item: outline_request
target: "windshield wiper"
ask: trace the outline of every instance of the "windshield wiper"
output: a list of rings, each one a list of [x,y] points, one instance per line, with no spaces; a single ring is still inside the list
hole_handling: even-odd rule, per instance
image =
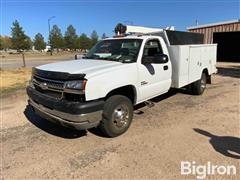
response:
[[[81,58],[83,59],[92,59],[89,57],[85,56],[83,57]]]
[[[117,59],[115,59],[108,57],[101,57],[97,55],[93,55],[93,56],[86,57],[88,56],[83,57],[83,59],[95,59],[96,60],[97,59],[102,60],[106,60],[110,61],[121,62]]]
[[[97,55],[93,55],[91,56],[86,56],[82,58],[84,59],[97,59],[101,58]]]

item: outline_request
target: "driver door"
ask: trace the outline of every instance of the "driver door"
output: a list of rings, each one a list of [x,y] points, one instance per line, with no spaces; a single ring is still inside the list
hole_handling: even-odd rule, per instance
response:
[[[151,63],[143,64],[143,62],[140,63],[138,69],[139,73],[139,77],[138,81],[139,85],[139,91],[140,97],[139,101],[144,101],[151,98],[164,93],[168,91],[171,85],[171,65],[169,59],[168,62],[164,63]],[[151,39],[147,40],[144,46],[143,54],[142,55],[142,59],[147,56],[153,56],[159,54],[163,54],[163,52],[159,39]]]

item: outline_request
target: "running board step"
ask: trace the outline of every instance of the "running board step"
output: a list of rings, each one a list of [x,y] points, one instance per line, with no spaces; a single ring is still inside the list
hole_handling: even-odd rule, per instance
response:
[[[150,108],[154,106],[155,104],[151,101],[146,101],[144,102],[146,106]]]

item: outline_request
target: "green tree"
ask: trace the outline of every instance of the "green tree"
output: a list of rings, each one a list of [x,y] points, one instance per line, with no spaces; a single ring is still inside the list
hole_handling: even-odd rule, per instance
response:
[[[22,28],[17,20],[16,19],[13,23],[13,25],[11,29],[12,31],[11,30],[12,39],[11,37],[12,44],[12,48],[15,49],[19,50],[23,50],[22,52],[23,66],[24,67],[26,66],[25,59],[24,50],[28,49],[30,49],[32,46],[32,42],[30,38],[25,34]]]
[[[3,48],[3,40],[1,36],[0,37],[0,50],[4,49]]]
[[[92,44],[90,45],[94,46],[98,41],[98,35],[96,31],[94,30],[91,35],[91,40]]]
[[[2,49],[6,50],[11,48],[12,46],[12,42],[10,37],[6,36],[0,36],[0,49]]]
[[[86,49],[90,49],[92,45],[91,39],[87,37],[87,35],[83,33],[83,35],[82,33],[78,39],[78,45],[79,49],[86,50]]]
[[[12,39],[12,47],[13,49],[22,50],[30,49],[31,47],[31,42],[30,38],[26,35],[25,34],[22,28],[17,20],[16,19],[13,23],[13,25],[11,29],[12,30],[11,34],[12,36],[11,41]]]
[[[64,38],[65,47],[70,49],[72,50],[77,48],[77,40],[78,36],[76,34],[76,29],[71,25],[70,24],[67,28],[67,32],[66,30]]]
[[[59,50],[59,49],[63,47],[64,43],[63,45],[63,38],[60,28],[56,25],[54,25],[50,33],[49,39],[51,48],[56,48],[57,50],[58,52]]]
[[[102,39],[108,38],[107,37],[105,33],[104,33],[103,32],[101,40]]]
[[[44,38],[41,33],[37,33],[35,36],[34,42],[33,43],[36,50],[42,50],[46,48],[46,42],[45,44]]]
[[[30,37],[27,36],[26,41],[25,39],[26,42],[29,46],[30,47],[26,49],[31,49],[33,46],[33,42]]]

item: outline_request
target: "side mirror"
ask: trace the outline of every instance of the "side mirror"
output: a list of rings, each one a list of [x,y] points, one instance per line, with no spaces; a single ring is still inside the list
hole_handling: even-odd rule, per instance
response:
[[[163,64],[168,62],[169,60],[167,55],[165,54],[158,54],[154,56],[154,62],[153,63],[159,64]]]
[[[167,55],[165,54],[157,54],[153,56],[144,56],[142,60],[142,64],[152,64],[150,63],[155,64],[163,64],[168,62],[168,60],[169,60]]]

